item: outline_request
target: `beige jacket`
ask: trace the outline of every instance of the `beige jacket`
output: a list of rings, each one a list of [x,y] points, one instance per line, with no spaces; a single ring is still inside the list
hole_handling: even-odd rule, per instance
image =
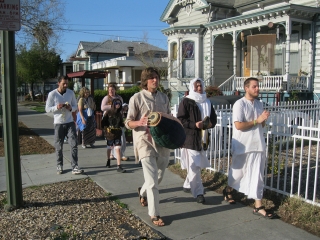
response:
[[[150,112],[159,112],[170,113],[170,104],[167,95],[158,91],[155,95],[146,90],[141,90],[140,92],[133,95],[130,99],[129,104],[129,108],[127,116],[125,123],[126,128],[131,129],[128,125],[128,122],[133,121],[137,121],[145,114],[148,116]],[[149,130],[147,127],[138,127],[133,130],[133,143],[136,161],[137,162],[143,158],[148,157],[169,157],[170,153],[170,149],[162,147],[155,143],[153,139],[147,140],[150,139]]]

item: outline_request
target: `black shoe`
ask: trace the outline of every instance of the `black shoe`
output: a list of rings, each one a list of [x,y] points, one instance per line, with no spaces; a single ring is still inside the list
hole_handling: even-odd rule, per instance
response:
[[[121,173],[125,173],[127,171],[120,166],[122,165],[118,165],[117,172]]]
[[[197,203],[203,203],[201,204],[205,203],[205,199],[203,195],[198,195],[197,198]]]
[[[108,159],[107,162],[106,167],[109,168],[110,168],[110,159]]]
[[[236,204],[235,200],[234,200],[232,195],[234,191],[232,190],[234,189],[230,190],[231,189],[227,187],[229,186],[226,186],[223,191],[224,200],[228,203],[231,204]]]
[[[191,193],[191,188],[184,188],[183,186],[183,192],[187,193]]]

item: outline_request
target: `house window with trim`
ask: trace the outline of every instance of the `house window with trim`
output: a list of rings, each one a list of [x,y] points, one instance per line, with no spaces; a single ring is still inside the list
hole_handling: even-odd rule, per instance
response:
[[[176,78],[177,78],[178,67],[177,60],[177,51],[178,53],[177,44],[176,42],[171,44],[171,67],[170,65],[171,69],[171,77]]]
[[[182,77],[184,78],[188,78],[195,77],[195,71],[194,46],[194,42],[192,41],[184,41],[182,44]]]
[[[79,67],[78,71],[84,71],[85,69],[84,68],[84,64],[79,64],[78,67]]]

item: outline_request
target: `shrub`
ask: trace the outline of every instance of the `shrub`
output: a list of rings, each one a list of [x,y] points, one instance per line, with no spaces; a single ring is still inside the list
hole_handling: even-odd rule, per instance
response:
[[[221,90],[217,87],[213,86],[207,86],[205,89],[206,94],[207,92],[207,97],[218,96],[222,96],[223,94]]]
[[[137,86],[133,86],[133,87],[123,90],[119,90],[115,93],[119,95],[123,98],[124,103],[129,103],[130,98],[136,93],[140,91],[141,89],[141,88]],[[107,94],[108,96],[108,91],[106,90],[95,90],[94,93],[94,100],[96,104],[96,109],[97,111],[101,111],[101,103],[103,99]]]

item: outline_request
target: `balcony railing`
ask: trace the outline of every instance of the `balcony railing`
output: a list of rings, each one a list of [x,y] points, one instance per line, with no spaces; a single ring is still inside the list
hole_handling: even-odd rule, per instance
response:
[[[289,76],[288,81],[285,81],[285,76],[261,76],[259,87],[261,91],[277,91],[275,92],[284,91],[311,91],[311,85],[312,87],[311,80],[313,79],[309,76]],[[244,91],[243,82],[249,77],[235,77],[233,75],[219,86],[220,90],[224,92],[240,91]]]

